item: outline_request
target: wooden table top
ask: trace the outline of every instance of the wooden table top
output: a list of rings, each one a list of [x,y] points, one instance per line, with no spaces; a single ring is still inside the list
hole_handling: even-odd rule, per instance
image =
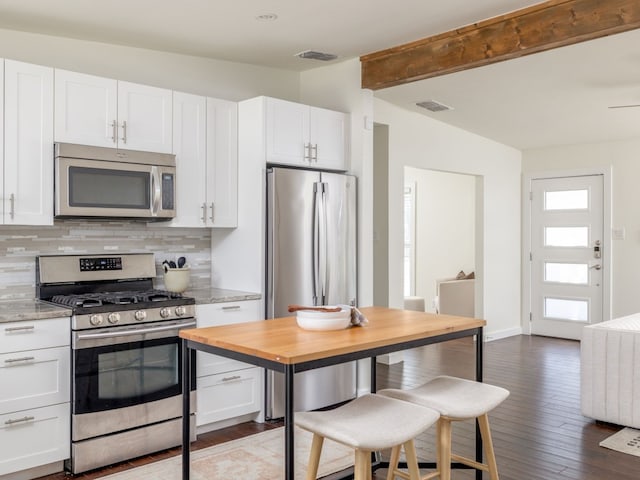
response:
[[[198,343],[217,347],[285,364],[295,364],[405,342],[482,327],[486,325],[486,321],[479,319],[379,307],[359,308],[369,321],[367,325],[332,331],[308,331],[298,327],[294,316],[232,325],[186,329],[179,332],[181,338]]]

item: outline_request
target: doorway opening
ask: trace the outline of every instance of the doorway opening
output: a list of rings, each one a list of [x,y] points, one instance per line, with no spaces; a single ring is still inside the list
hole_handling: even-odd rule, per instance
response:
[[[404,167],[404,286],[405,308],[422,309],[427,312],[469,316],[476,316],[476,285],[478,243],[476,239],[478,203],[478,176],[409,167]]]

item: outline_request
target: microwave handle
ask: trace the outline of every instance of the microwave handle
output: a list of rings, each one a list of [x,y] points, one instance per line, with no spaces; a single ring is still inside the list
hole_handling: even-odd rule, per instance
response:
[[[151,178],[152,200],[152,215],[155,216],[158,214],[160,208],[161,194],[161,189],[160,172],[156,166],[151,166]]]

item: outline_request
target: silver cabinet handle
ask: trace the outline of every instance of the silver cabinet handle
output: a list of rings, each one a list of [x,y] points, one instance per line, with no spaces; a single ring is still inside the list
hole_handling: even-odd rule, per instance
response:
[[[221,380],[224,382],[236,380],[243,378],[239,375],[235,375],[230,377],[225,377]]]
[[[10,218],[13,220],[15,216],[15,195],[16,194],[12,193],[10,195]]]
[[[122,139],[124,144],[128,143],[127,142],[127,122],[125,121],[122,122],[123,135]]]
[[[214,220],[214,203],[213,201],[210,205],[211,213],[210,219],[213,224]]]
[[[111,122],[112,132],[112,136],[111,138],[114,144],[117,143],[117,124],[116,120],[113,120],[112,124]]]
[[[35,417],[31,416],[27,416],[17,419],[10,419],[5,421],[4,424],[7,425],[11,425],[19,423],[22,423],[35,420]]]
[[[31,356],[27,356],[29,357],[25,357],[9,359],[4,360],[5,363],[10,364],[14,363],[31,361],[35,360],[35,357]]]
[[[10,327],[5,328],[4,330],[9,333],[14,332],[32,331],[35,330],[35,326],[31,325],[28,326]]]
[[[317,144],[313,144],[315,145],[310,145],[310,161],[315,161],[317,164],[318,159],[317,155],[317,151],[318,149]],[[313,154],[311,154],[311,150],[313,150]]]
[[[596,265],[592,265],[589,267],[590,269],[601,270],[602,267],[601,264],[594,264]]]
[[[222,310],[227,312],[229,311],[233,311],[240,310],[242,306],[236,305],[233,306],[228,306],[222,307]]]
[[[203,223],[206,223],[206,217],[207,207],[206,203],[203,203],[201,206],[202,211],[202,215],[201,219]]]

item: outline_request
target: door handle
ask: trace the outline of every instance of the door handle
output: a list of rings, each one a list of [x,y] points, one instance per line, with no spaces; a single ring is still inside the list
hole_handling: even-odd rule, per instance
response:
[[[589,266],[590,269],[601,270],[602,267],[601,264],[597,264]]]

